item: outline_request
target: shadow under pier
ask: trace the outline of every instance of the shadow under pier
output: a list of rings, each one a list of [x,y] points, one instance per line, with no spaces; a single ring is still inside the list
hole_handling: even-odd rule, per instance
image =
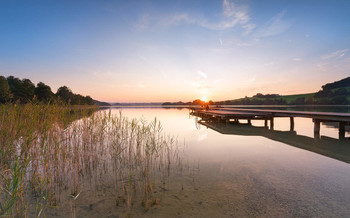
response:
[[[272,130],[265,127],[258,127],[247,124],[229,123],[230,124],[215,122],[208,120],[202,120],[197,123],[199,123],[222,134],[230,135],[253,136],[260,136],[292,146],[306,150],[341,161],[348,163],[350,163],[350,139],[348,138],[340,140],[324,136],[314,138],[302,135],[298,135],[296,131],[286,131]]]

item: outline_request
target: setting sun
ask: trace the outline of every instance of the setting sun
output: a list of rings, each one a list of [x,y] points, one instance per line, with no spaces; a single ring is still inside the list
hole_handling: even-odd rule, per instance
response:
[[[208,99],[207,96],[202,96],[201,99],[201,101],[207,102]]]

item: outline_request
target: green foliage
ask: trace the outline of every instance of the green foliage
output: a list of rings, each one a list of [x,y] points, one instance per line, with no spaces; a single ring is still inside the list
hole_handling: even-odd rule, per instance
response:
[[[56,93],[57,98],[67,104],[76,105],[94,105],[94,103],[93,99],[89,96],[87,96],[85,97],[79,94],[74,94],[68,87],[64,86],[61,86]]]
[[[39,82],[36,87],[29,79],[20,79],[13,76],[6,77],[0,76],[0,103],[4,103],[9,102],[25,104],[31,102],[35,101],[35,98],[38,102],[47,103],[57,103],[73,105],[94,105],[95,103],[93,99],[89,96],[83,96],[79,94],[74,94],[67,86],[63,86],[58,89],[56,94],[53,93],[50,87],[42,82]]]
[[[4,78],[6,77],[0,76],[0,103],[5,103],[9,101],[10,99],[10,90],[7,80]]]
[[[53,92],[52,92],[50,87],[41,82],[40,81],[37,85],[37,87],[35,89],[35,94],[38,100],[44,102],[44,103],[53,102],[55,97]]]
[[[10,75],[7,79],[8,85],[9,83],[10,90],[13,95],[12,100],[15,102],[19,101],[21,103],[27,103],[33,100],[34,96],[35,86],[29,79],[25,79],[21,80],[15,77],[11,76]]]
[[[73,98],[73,94],[74,95],[70,89],[66,86],[63,86],[59,88],[58,89],[56,93],[56,96],[61,100],[69,104],[70,104]]]
[[[322,86],[322,89],[325,90],[330,90],[343,87],[349,87],[350,85],[350,77],[347,77],[347,78],[331,83],[327,83],[327,84]]]

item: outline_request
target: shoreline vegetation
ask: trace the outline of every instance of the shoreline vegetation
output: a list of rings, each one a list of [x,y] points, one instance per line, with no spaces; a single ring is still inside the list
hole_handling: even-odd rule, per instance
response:
[[[246,96],[243,98],[231,100],[217,101],[211,101],[205,102],[199,99],[194,100],[191,102],[184,102],[180,101],[176,102],[152,103],[112,103],[104,102],[92,99],[91,97],[73,93],[67,86],[61,86],[56,93],[52,92],[50,87],[40,81],[36,86],[28,79],[21,79],[11,76],[5,78],[4,76],[0,76],[0,103],[4,104],[9,103],[25,104],[28,103],[36,104],[40,103],[47,104],[70,105],[75,106],[97,106],[102,108],[115,107],[180,107],[214,105],[218,106],[223,105],[250,106],[268,105],[275,106],[294,106],[301,105],[310,106],[315,105],[320,106],[339,105],[350,105],[350,77],[331,83],[328,83],[322,86],[320,91],[312,93],[290,95],[266,94],[258,93],[251,97]]]
[[[151,207],[160,203],[155,187],[162,187],[169,182],[167,178],[171,172],[182,172],[183,168],[180,151],[175,138],[164,134],[160,123],[156,118],[150,122],[143,120],[129,119],[121,114],[112,114],[110,110],[97,111],[93,108],[89,110],[77,107],[73,110],[71,106],[32,104],[0,104],[0,216],[21,217],[43,216],[58,214],[75,217],[76,211],[75,203],[81,194],[101,189],[107,185],[113,187],[113,193],[115,205],[122,214],[127,215],[131,212],[132,207],[141,207],[146,211]]]
[[[70,105],[86,105],[109,106],[110,104],[105,102],[101,102],[93,99],[89,96],[83,96],[79,94],[73,93],[67,86],[63,86],[59,87],[56,93],[52,93],[51,87],[40,81],[36,86],[30,80],[25,78],[21,80],[19,78],[12,76],[8,76],[6,79],[4,76],[0,76],[0,103],[13,103],[22,104],[31,103],[36,104],[40,103],[47,104]]]

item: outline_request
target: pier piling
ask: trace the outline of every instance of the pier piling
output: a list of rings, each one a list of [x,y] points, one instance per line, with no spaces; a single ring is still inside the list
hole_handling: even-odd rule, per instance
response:
[[[345,137],[345,122],[339,122],[339,139],[344,139]]]
[[[314,124],[314,136],[315,138],[319,138],[320,136],[320,120],[315,119],[313,120]]]
[[[294,117],[290,117],[290,131],[294,131]]]

